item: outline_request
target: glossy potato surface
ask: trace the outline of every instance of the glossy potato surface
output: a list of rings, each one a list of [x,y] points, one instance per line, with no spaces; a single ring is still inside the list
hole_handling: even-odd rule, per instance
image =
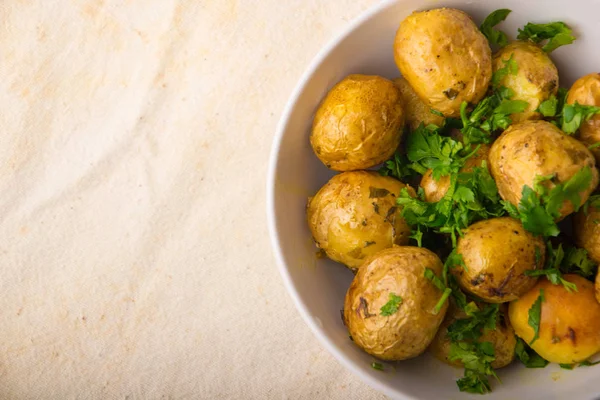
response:
[[[405,121],[411,130],[415,130],[422,123],[426,126],[430,124],[441,126],[444,120],[444,118],[431,112],[431,108],[417,95],[406,79],[400,77],[393,81],[400,90],[405,113]]]

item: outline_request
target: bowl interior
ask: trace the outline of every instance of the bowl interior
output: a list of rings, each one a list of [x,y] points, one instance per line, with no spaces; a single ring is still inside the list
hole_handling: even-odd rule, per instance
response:
[[[595,51],[600,39],[598,24],[599,3],[592,0],[582,0],[575,3],[562,0],[447,1],[403,0],[383,3],[352,24],[344,34],[321,52],[300,82],[283,115],[273,147],[268,186],[268,216],[275,254],[285,283],[301,314],[325,347],[341,362],[372,386],[395,398],[443,399],[464,398],[468,395],[459,392],[454,381],[462,375],[462,371],[444,365],[427,354],[413,360],[386,365],[386,372],[376,371],[369,366],[375,360],[352,344],[340,317],[344,296],[353,276],[345,267],[325,259],[318,259],[305,219],[305,203],[333,174],[314,155],[308,140],[313,115],[324,94],[336,83],[350,73],[375,74],[390,78],[400,76],[393,59],[392,44],[399,22],[413,11],[445,6],[459,8],[469,13],[479,23],[492,11],[498,8],[508,8],[514,10],[500,27],[515,38],[518,28],[529,22],[564,21],[573,28],[578,39],[574,44],[556,50],[552,56],[560,72],[561,86],[568,87],[577,77],[600,70],[600,52]],[[494,391],[486,399],[563,399],[568,398],[587,399],[600,398],[600,384],[597,378],[599,367],[581,368],[569,371],[552,366],[539,370],[526,369],[516,364],[499,371],[503,384],[494,384]]]

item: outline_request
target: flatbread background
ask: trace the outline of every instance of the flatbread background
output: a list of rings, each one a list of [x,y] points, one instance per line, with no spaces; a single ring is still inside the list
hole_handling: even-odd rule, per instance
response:
[[[19,399],[318,398],[382,398],[339,365],[319,344],[296,312],[274,265],[265,222],[265,179],[268,155],[278,117],[298,78],[319,49],[354,18],[377,1],[356,0],[230,1],[117,0],[59,1],[2,0],[0,8],[0,399]]]

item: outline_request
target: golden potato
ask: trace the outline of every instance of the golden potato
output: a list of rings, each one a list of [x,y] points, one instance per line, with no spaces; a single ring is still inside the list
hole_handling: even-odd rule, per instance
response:
[[[556,94],[559,86],[558,70],[546,52],[534,43],[527,41],[515,41],[502,48],[493,57],[493,71],[495,72],[505,66],[505,62],[512,57],[518,67],[515,75],[509,73],[500,80],[499,84],[513,90],[515,94],[510,100],[523,100],[530,104],[523,113],[511,114],[511,119],[514,123],[530,119],[541,119],[541,114],[536,111],[541,103],[549,98],[551,94]]]
[[[394,45],[394,53],[395,61],[402,75],[409,83],[418,95],[428,106],[441,112],[447,117],[458,117],[460,113],[460,106],[463,101],[474,104],[483,98],[487,90],[492,75],[492,64],[491,51],[487,40],[474,23],[468,14],[456,9],[441,8],[420,12],[415,12],[402,21],[396,34]]]
[[[353,171],[339,174],[335,176],[319,190],[317,194],[308,201],[307,210],[308,223],[317,246],[323,250],[329,258],[356,270],[366,257],[395,244],[401,245],[409,242],[410,228],[400,215],[400,210],[396,204],[396,199],[403,187],[415,196],[414,190],[396,179],[381,176],[374,171]]]
[[[333,87],[320,105],[315,115],[310,140],[313,149],[319,159],[329,168],[339,171],[366,169],[383,162],[393,155],[401,140],[404,115],[400,91],[392,81],[378,76],[350,75]]]
[[[459,238],[456,250],[458,254],[462,255],[466,268],[456,266],[450,270],[456,277],[461,288],[488,302],[495,303],[500,303],[514,300],[530,289],[536,282],[538,278],[525,276],[525,271],[542,268],[544,264],[545,245],[542,239],[533,235],[524,229],[520,222],[510,217],[501,217],[476,222],[463,231],[463,236]]]
[[[443,294],[424,275],[425,269],[430,268],[440,278],[442,271],[442,261],[432,252],[423,248],[404,246],[396,246],[380,252],[366,259],[359,269],[346,295],[344,306],[344,317],[345,323],[354,342],[368,353],[383,360],[402,360],[415,357],[424,352],[431,342],[443,319],[448,306],[447,300],[436,315],[434,308]],[[391,315],[387,315],[382,308],[395,297],[400,303],[396,302],[397,310],[392,309]]]
[[[597,273],[595,283],[595,295],[598,302],[600,303],[600,269]]]
[[[578,247],[583,248],[587,251],[590,258],[595,262],[600,264],[600,210],[592,206],[589,206],[587,214],[582,210],[575,214],[573,221],[573,236]]]
[[[572,86],[569,91],[566,101],[569,104],[575,104],[576,102],[583,105],[600,106],[600,73],[592,73],[579,78]],[[600,115],[594,115],[589,120],[582,123],[578,135],[579,140],[588,146],[600,142]],[[600,148],[597,147],[591,150],[598,162],[600,159]]]
[[[433,177],[432,171],[430,168],[423,176],[420,183],[420,187],[424,190],[425,198],[426,202],[438,202],[445,196],[450,186],[450,176],[442,176],[437,182]],[[461,172],[471,172],[474,167],[481,167],[483,162],[487,160],[490,148],[487,144],[481,144],[476,154],[475,154],[465,162],[465,165],[461,168]],[[476,144],[471,147],[476,147]]]
[[[426,125],[434,124],[440,126],[444,123],[444,118],[431,112],[431,108],[426,104],[421,99],[410,85],[404,78],[400,77],[393,81],[400,90],[405,113],[405,121],[411,130],[416,130],[422,122]]]
[[[579,171],[586,166],[591,168],[592,178],[589,189],[581,193],[581,205],[585,202],[598,184],[598,172],[595,166],[595,159],[586,146],[577,140],[565,134],[553,124],[545,121],[525,121],[511,126],[493,143],[490,151],[489,158],[491,172],[497,184],[499,193],[501,197],[516,206],[520,200],[524,184],[533,188],[536,177],[540,176],[555,175],[551,182],[545,184],[557,184],[566,182]],[[560,209],[561,219],[574,211],[574,205],[569,201],[565,201]]]
[[[570,364],[583,361],[600,351],[600,304],[595,300],[593,283],[577,275],[569,274],[562,278],[577,285],[578,291],[569,292],[561,285],[554,285],[546,279],[542,279],[527,293],[509,305],[509,318],[517,335],[529,344],[534,336],[534,331],[528,322],[530,309],[540,295],[540,290],[543,290],[545,300],[541,304],[541,318],[539,332],[539,338],[531,346],[538,354],[548,361],[557,363]]]
[[[514,360],[514,354],[516,343],[516,339],[514,331],[507,318],[504,317],[504,307],[502,307],[497,320],[495,330],[484,330],[481,337],[477,340],[480,342],[491,342],[494,346],[496,360],[491,363],[492,368],[501,368],[507,366]],[[457,360],[452,362],[449,357],[451,342],[447,335],[447,330],[450,325],[457,320],[467,318],[466,314],[456,306],[451,305],[442,324],[432,342],[429,348],[430,352],[441,361],[453,366],[460,367],[464,367],[463,363]]]

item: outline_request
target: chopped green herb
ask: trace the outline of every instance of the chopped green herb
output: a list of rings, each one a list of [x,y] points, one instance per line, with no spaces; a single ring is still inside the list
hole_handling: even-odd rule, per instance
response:
[[[587,148],[590,150],[592,150],[596,148],[600,147],[600,142],[597,142],[593,144],[588,146]]]
[[[530,346],[539,338],[539,334],[541,318],[541,312],[542,302],[544,302],[544,290],[540,288],[540,293],[538,297],[534,303],[531,307],[528,314],[528,324],[533,328],[534,332],[534,336],[529,344]]]
[[[417,226],[416,230],[412,230],[411,235],[408,237],[417,241],[417,245],[418,247],[422,247],[423,236],[423,232],[421,231],[419,226]]]
[[[372,368],[379,371],[384,371],[384,367],[383,364],[376,362],[372,362],[371,365]]]
[[[445,290],[446,286],[437,276],[433,270],[429,268],[425,268],[424,275],[427,279],[431,281],[439,290]]]
[[[499,304],[485,304],[481,310],[477,307],[475,303],[468,303],[465,308],[469,308],[469,314],[470,318],[458,319],[451,324],[447,330],[447,335],[450,340],[453,341],[476,340],[481,336],[484,330],[494,330],[496,327],[496,322],[498,318],[499,308]],[[474,306],[476,310],[472,310]]]
[[[573,364],[559,364],[560,368],[564,369],[571,370],[573,369],[575,365]]]
[[[460,391],[472,393],[478,393],[482,394],[490,392],[491,388],[488,377],[491,376],[499,380],[497,375],[491,366],[491,364],[495,359],[494,345],[489,342],[478,342],[474,343],[466,342],[451,342],[448,359],[452,361],[461,361],[465,367],[464,377],[458,380],[457,383]]]
[[[518,65],[514,59],[514,54],[511,54],[510,58],[506,60],[502,60],[504,65],[493,73],[491,81],[494,87],[499,87],[500,83],[506,76],[511,75],[516,75],[518,72]]]
[[[508,39],[507,35],[503,32],[493,28],[497,25],[506,19],[509,14],[510,14],[511,10],[507,9],[499,9],[494,11],[486,17],[484,21],[480,27],[481,32],[483,33],[491,44],[495,44],[502,47],[508,44]]]
[[[449,288],[445,288],[442,295],[434,307],[434,314],[438,314],[444,305],[451,294],[453,289]]]
[[[524,365],[528,368],[543,368],[547,366],[549,362],[540,356],[532,349],[521,339],[517,337],[517,342],[515,348],[515,354]]]
[[[399,307],[403,300],[401,297],[393,293],[389,293],[389,300],[385,305],[381,307],[380,311],[380,315],[383,316],[388,316],[392,315],[398,311]]]
[[[578,274],[585,278],[590,279],[596,275],[598,265],[589,258],[587,250],[580,248],[572,247],[568,247],[565,252],[564,258],[561,264],[561,271],[565,273],[573,273]]]
[[[433,114],[441,117],[445,117],[444,114],[439,111],[434,109],[430,109],[430,112]]]
[[[414,178],[418,176],[418,172],[411,168],[411,164],[408,160],[405,155],[397,152],[392,158],[386,161],[383,165],[378,171],[380,175],[385,176],[391,176],[403,181],[409,180]]]
[[[565,104],[563,108],[561,129],[568,134],[574,134],[580,127],[582,123],[588,120],[593,116],[600,113],[600,107],[586,105],[582,105],[577,102],[574,104]]]
[[[518,30],[518,34],[517,38],[520,40],[529,40],[535,43],[540,43],[547,40],[546,44],[541,48],[546,52],[551,52],[561,46],[571,44],[576,38],[573,36],[572,31],[564,22],[551,22],[553,23],[540,24],[528,23],[523,28]]]
[[[592,362],[588,360],[586,360],[582,362],[577,366],[581,367],[585,367],[592,366],[599,364],[600,364],[600,361]]]
[[[545,117],[552,117],[556,116],[557,113],[558,101],[557,97],[555,95],[551,95],[548,99],[542,102],[539,106],[537,110],[539,112]]]

